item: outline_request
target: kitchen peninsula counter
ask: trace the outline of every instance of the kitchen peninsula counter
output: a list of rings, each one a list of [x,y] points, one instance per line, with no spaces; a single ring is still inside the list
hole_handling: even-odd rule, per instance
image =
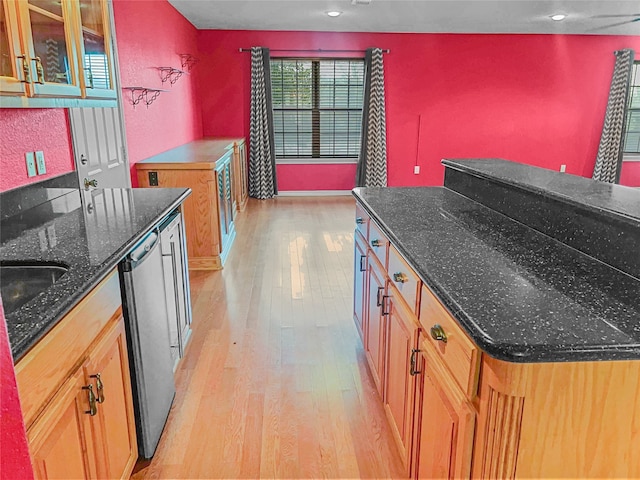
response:
[[[542,232],[507,216],[509,208],[517,211],[520,207],[516,202],[508,206],[512,192],[505,193],[502,203],[504,213],[480,203],[485,197],[478,195],[471,199],[475,186],[463,190],[452,176],[444,187],[388,188],[355,188],[354,195],[422,280],[436,295],[475,343],[492,357],[509,362],[557,362],[603,360],[640,359],[640,283],[626,257],[637,257],[637,251],[618,252],[618,257],[627,264],[610,265],[595,257],[594,249],[625,247],[636,233],[634,229],[640,218],[640,192],[624,187],[597,184],[593,181],[508,162],[488,161],[446,162],[451,169],[470,171],[479,179],[478,169],[483,166],[486,178],[491,177],[491,170],[503,171],[507,165],[518,182],[513,182],[504,173],[497,182],[519,191],[523,184],[533,184],[539,196],[556,203],[570,196],[572,206],[585,204],[594,219],[596,210],[605,212],[607,221],[625,223],[626,237],[598,242],[589,235],[585,236],[589,254],[582,252],[576,244],[569,245],[553,237],[551,231]],[[553,212],[560,205],[540,205],[538,211],[551,216],[550,222],[565,222]],[[495,199],[500,195],[494,184],[487,197]],[[562,181],[571,186],[571,192],[563,193]],[[570,238],[580,237],[582,230],[578,226]],[[544,190],[553,178],[553,190]],[[618,195],[607,195],[602,192],[612,190]],[[597,194],[598,203],[588,201]],[[580,195],[580,187],[589,194]],[[608,225],[602,228],[616,229]]]

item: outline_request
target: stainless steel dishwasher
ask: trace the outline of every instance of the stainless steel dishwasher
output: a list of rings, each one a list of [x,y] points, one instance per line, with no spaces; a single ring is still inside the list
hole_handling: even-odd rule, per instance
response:
[[[154,230],[145,236],[120,264],[119,268],[124,300],[123,305],[128,339],[129,360],[131,372],[139,451],[140,457],[151,458],[155,451],[165,424],[176,392],[173,374],[173,365],[171,354],[162,257],[158,231]]]

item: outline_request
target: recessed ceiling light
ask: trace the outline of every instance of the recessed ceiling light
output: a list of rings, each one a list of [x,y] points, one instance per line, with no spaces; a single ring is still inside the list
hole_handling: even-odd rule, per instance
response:
[[[337,17],[341,15],[343,13],[340,11],[330,11],[326,12],[326,14],[331,17]]]
[[[564,20],[567,16],[566,14],[555,14],[549,17],[555,21],[560,21]]]

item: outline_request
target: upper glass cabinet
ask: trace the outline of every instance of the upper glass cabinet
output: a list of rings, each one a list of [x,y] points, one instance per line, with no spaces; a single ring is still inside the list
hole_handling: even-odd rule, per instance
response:
[[[79,0],[79,5],[81,29],[81,56],[84,70],[83,83],[86,97],[117,98],[114,84],[113,52],[109,26],[109,15],[108,6],[105,0]]]
[[[31,76],[30,88],[34,96],[47,96],[58,97],[71,96],[76,97],[81,95],[80,85],[78,73],[78,56],[73,34],[74,20],[70,2],[66,0],[17,0],[17,4],[22,28],[25,33],[22,38],[24,50],[28,58]]]
[[[0,0],[0,94],[49,98],[103,99],[108,100],[117,99],[114,74],[114,58],[110,27],[110,12],[107,0]]]
[[[26,85],[30,82],[27,60],[25,56],[22,56],[22,51],[18,34],[18,22],[16,17],[15,2],[12,0],[0,0],[0,93],[14,95],[26,95]]]

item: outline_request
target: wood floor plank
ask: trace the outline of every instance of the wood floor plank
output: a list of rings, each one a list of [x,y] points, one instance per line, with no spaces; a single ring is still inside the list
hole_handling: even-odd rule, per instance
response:
[[[165,478],[328,478],[406,478],[352,318],[354,200],[349,197],[286,197],[268,201],[250,200],[245,212],[236,218],[237,237],[223,270],[191,272],[193,334],[185,356],[176,373],[177,395],[154,459],[137,464],[134,479]]]

